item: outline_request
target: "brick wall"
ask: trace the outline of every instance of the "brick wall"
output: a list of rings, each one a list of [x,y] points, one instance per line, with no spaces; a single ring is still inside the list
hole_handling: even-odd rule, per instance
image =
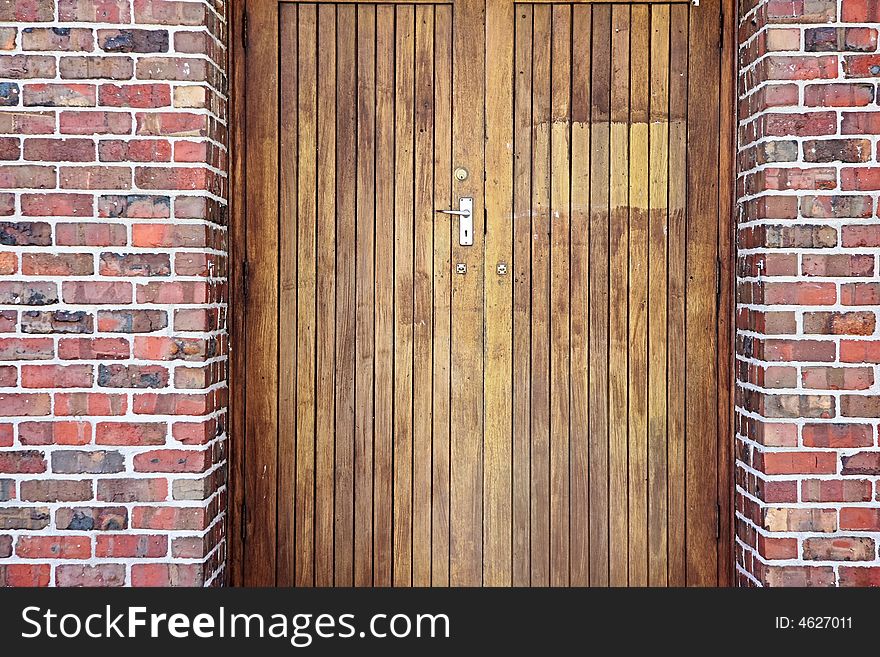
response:
[[[877,305],[880,300],[880,227],[878,216],[880,113],[878,109],[880,1],[874,0],[743,0],[740,6],[739,194],[737,311],[736,560],[740,584],[833,586],[880,585],[880,454],[876,430],[880,414],[880,336],[877,325]]]
[[[225,289],[225,22],[223,0],[0,0],[0,329],[0,585],[191,585],[220,581],[224,554],[223,529],[226,380]]]

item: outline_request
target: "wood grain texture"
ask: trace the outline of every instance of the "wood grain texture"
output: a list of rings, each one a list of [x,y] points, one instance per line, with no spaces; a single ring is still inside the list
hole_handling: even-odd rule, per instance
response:
[[[688,335],[685,384],[688,401],[686,408],[686,515],[687,584],[712,587],[718,582],[717,528],[719,508],[717,493],[718,471],[705,465],[718,463],[717,431],[719,414],[717,395],[706,395],[707,390],[718,390],[718,352],[716,287],[720,273],[718,258],[719,211],[718,176],[705,176],[706,171],[717,171],[719,152],[720,84],[705,86],[704,80],[720,77],[720,22],[718,18],[721,0],[709,0],[699,8],[709,11],[691,11],[689,46],[687,164],[687,241],[686,330]]]
[[[635,4],[631,9],[630,63],[629,194],[628,319],[628,383],[627,400],[628,422],[628,518],[629,528],[628,585],[646,587],[648,558],[647,519],[647,446],[648,423],[647,411],[648,381],[647,329],[648,315],[648,278],[649,256],[648,252],[649,172],[648,146],[649,134],[649,87],[650,59],[648,6]]]
[[[336,8],[332,5],[319,4],[317,10],[317,157],[317,267],[316,316],[317,332],[315,438],[315,585],[325,587],[334,583],[335,408],[336,389],[335,372],[336,302],[336,175]]]
[[[731,157],[720,135],[733,124],[719,106],[732,83],[719,73],[720,4],[709,0],[697,10],[680,3],[511,3],[504,0],[457,0],[449,3],[288,3],[255,15],[263,30],[248,56],[247,71],[273,83],[274,106],[248,99],[248,151],[243,165],[256,180],[247,187],[246,257],[251,272],[242,356],[247,384],[235,408],[246,407],[239,471],[243,473],[242,511],[229,513],[246,523],[238,582],[308,586],[712,585],[729,581],[730,556],[715,534],[726,477],[720,435],[729,429],[723,387],[729,379],[729,321],[719,317],[730,301],[715,295],[715,261],[731,254],[725,242],[730,201],[700,161],[719,171]],[[458,244],[458,219],[435,211],[456,206],[463,195],[475,199],[474,246]],[[457,166],[469,171],[464,181],[451,176]],[[723,514],[720,534],[730,536]]]
[[[277,4],[265,4],[253,9],[250,15],[256,29],[266,30],[271,36],[254,45],[247,62],[248,72],[264,70],[261,78],[267,86],[265,93],[247,95],[247,113],[265,112],[264,119],[249,129],[246,162],[248,174],[246,259],[249,273],[248,292],[245,311],[248,315],[247,338],[245,343],[248,381],[245,393],[245,432],[250,439],[245,442],[245,462],[250,474],[245,484],[245,534],[250,547],[244,563],[244,580],[263,586],[275,585],[276,579],[278,392],[278,130],[278,55]],[[266,103],[267,108],[257,108],[257,102]]]
[[[611,60],[608,45],[611,38],[611,8],[607,6],[593,7],[591,97],[590,216],[589,247],[590,271],[588,300],[589,347],[590,357],[589,382],[589,501],[590,585],[607,586],[609,582],[609,444],[608,392],[609,388],[608,342],[609,294],[609,213],[610,101]]]
[[[513,4],[505,0],[488,0],[486,23],[486,52],[493,53],[493,63],[486,68],[486,97],[509,99],[505,102],[486,103],[486,239],[484,251],[485,290],[484,303],[485,333],[484,470],[483,583],[490,586],[510,586],[512,579],[512,422],[512,277],[509,272],[512,265],[512,225],[513,85]],[[500,264],[507,268],[503,274],[498,271]]]
[[[531,121],[532,143],[531,199],[532,281],[531,304],[531,548],[531,585],[546,586],[550,583],[550,317],[550,168],[551,82],[552,8],[548,5],[534,7],[533,32],[532,114]]]
[[[685,533],[685,445],[686,441],[685,418],[686,391],[685,386],[686,356],[685,347],[688,337],[685,324],[685,292],[687,271],[685,222],[687,203],[686,170],[687,146],[688,33],[689,13],[686,7],[672,7],[671,12],[669,113],[669,128],[668,255],[669,259],[668,288],[668,335],[680,337],[669,343],[667,362],[668,372],[667,458],[668,542],[668,582],[670,586],[682,586],[686,584],[685,561],[686,556]]]
[[[589,486],[589,434],[590,420],[589,385],[590,353],[589,349],[590,211],[591,70],[592,10],[589,6],[575,5],[572,10],[571,120],[570,275],[570,419],[569,423],[570,441],[569,479],[570,483],[570,585],[587,586],[590,580],[589,563],[589,519],[590,509]]]
[[[296,487],[297,331],[297,297],[298,227],[297,216],[298,194],[298,112],[297,37],[298,33],[297,8],[292,6],[280,10],[279,21],[281,26],[279,44],[281,69],[293,71],[280,79],[279,191],[278,243],[279,247],[278,363],[279,381],[278,397],[277,496],[277,540],[276,583],[280,586],[292,586],[294,582],[295,564],[295,495],[290,494]]]
[[[433,251],[434,205],[433,200],[434,156],[433,133],[434,101],[434,7],[418,6],[415,10],[415,156],[414,183],[414,256],[413,379],[413,586],[428,586],[431,582],[431,459],[433,352]]]
[[[551,94],[550,174],[549,253],[549,295],[550,379],[549,383],[550,411],[550,583],[554,587],[569,585],[570,451],[570,289],[571,105],[571,17],[572,7],[568,5],[554,5],[552,11]]]
[[[376,167],[376,9],[372,6],[357,7],[357,184],[355,285],[356,289],[355,372],[354,503],[354,562],[353,582],[356,587],[372,585],[373,541],[373,469],[374,457],[375,306],[376,200],[375,191]]]
[[[454,274],[452,289],[451,397],[450,584],[454,586],[476,586],[482,584],[483,494],[483,314],[483,231],[475,230],[473,246],[461,246],[453,239],[453,263],[465,265],[467,274]],[[484,215],[483,180],[480,174],[485,170],[483,156],[484,128],[482,107],[485,85],[485,8],[483,0],[456,0],[453,38],[452,133],[454,137],[452,162],[454,167],[463,167],[471,173],[466,180],[453,182],[453,206],[462,197],[473,197],[476,226]]]
[[[434,230],[433,292],[434,300],[432,473],[432,562],[431,583],[435,586],[449,586],[450,486],[451,320],[452,246],[455,235],[452,222],[434,218]],[[434,209],[452,207],[452,139],[451,130],[452,114],[452,9],[446,5],[435,8],[434,65]]]
[[[512,303],[512,519],[512,585],[517,586],[528,586],[531,581],[531,379],[531,191],[532,49],[533,9],[531,5],[517,5],[515,15],[514,134],[513,205],[512,222],[513,236],[511,273],[513,280]]]
[[[612,8],[610,129],[609,272],[609,425],[609,583],[613,586],[625,586],[628,582],[629,505],[628,500],[628,376],[629,372],[628,327],[629,163],[630,93],[629,89],[630,63],[630,38],[631,6],[615,4]]]
[[[360,166],[357,141],[357,74],[355,6],[341,5],[337,8],[336,27],[337,75],[336,80],[336,157],[339,164],[336,185],[336,240],[335,378],[334,509],[334,585],[353,586],[354,549],[355,367],[355,347],[356,225],[357,172]]]
[[[308,44],[298,50],[298,107],[297,250],[297,350],[296,373],[297,388],[296,427],[296,458],[294,579],[297,586],[309,586],[315,584],[315,513],[314,496],[315,474],[315,420],[317,341],[316,327],[317,255],[316,207],[317,168],[315,158],[299,157],[302,153],[315,152],[317,136],[316,81],[317,72],[315,51]],[[314,5],[304,5],[298,8],[298,44],[314,43],[317,27],[317,13]]]
[[[373,584],[377,586],[392,586],[393,451],[394,429],[393,401],[394,396],[394,243],[392,227],[395,209],[394,192],[394,82],[395,60],[394,21],[394,7],[387,5],[377,7],[376,72],[376,173],[375,179],[376,201],[375,311],[376,333],[375,337],[374,442],[374,488],[373,511],[374,536],[373,559]]]
[[[669,8],[664,5],[651,8],[650,62],[649,156],[648,297],[648,473],[647,479],[648,519],[648,586],[665,586],[668,581],[668,541],[667,454],[668,445],[667,420],[668,371],[667,366],[668,348],[667,316],[668,272],[668,203],[669,177],[668,147],[669,137],[669,41],[670,21]]]
[[[393,486],[393,560],[392,581],[394,586],[409,586],[412,582],[413,521],[412,515],[413,491],[412,473],[413,463],[413,349],[414,183],[414,86],[415,12],[412,6],[401,5],[395,8],[396,67],[395,72],[395,140],[393,241],[394,247],[394,405]]]

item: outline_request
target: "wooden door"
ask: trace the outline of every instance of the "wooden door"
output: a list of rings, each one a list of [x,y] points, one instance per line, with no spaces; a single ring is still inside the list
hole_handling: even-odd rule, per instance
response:
[[[726,196],[719,186],[725,161],[720,2],[514,3],[507,0],[248,3],[239,86],[243,86],[242,227],[234,232],[237,280],[232,303],[244,311],[234,327],[232,581],[250,585],[345,586],[713,585],[728,578],[726,447],[729,342],[720,282],[726,275]],[[474,245],[459,244],[459,219],[436,211],[457,208],[461,197],[474,199]]]

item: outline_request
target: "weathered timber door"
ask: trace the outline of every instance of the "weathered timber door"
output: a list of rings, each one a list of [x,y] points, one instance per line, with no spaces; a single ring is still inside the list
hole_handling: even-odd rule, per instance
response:
[[[720,0],[704,0],[698,8],[682,2],[513,3],[508,0],[381,3],[248,2],[241,78],[243,226],[237,235],[234,339],[232,581],[250,585],[345,586],[573,585],[715,585],[729,580],[726,458],[728,343],[723,287],[729,255],[725,192],[718,188],[725,156]]]

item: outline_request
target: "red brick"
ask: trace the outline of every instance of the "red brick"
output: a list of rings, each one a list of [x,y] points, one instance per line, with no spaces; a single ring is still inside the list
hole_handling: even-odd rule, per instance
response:
[[[11,587],[44,587],[48,586],[51,579],[51,566],[43,564],[20,564],[11,563],[7,564],[0,564],[0,586]]]
[[[23,92],[23,105],[28,106],[67,107],[94,107],[96,103],[96,90],[94,85],[84,84],[62,84],[36,83],[25,85]]]
[[[86,388],[92,386],[94,378],[92,365],[71,365],[67,366],[53,365],[26,365],[21,368],[22,378],[22,387],[27,388]]]
[[[127,340],[120,338],[67,338],[59,341],[58,352],[59,358],[67,360],[117,359],[128,358],[130,354],[130,345]]]
[[[126,226],[120,224],[74,223],[59,223],[56,227],[56,244],[67,246],[118,246],[125,245],[127,240]]]
[[[91,426],[88,422],[58,421],[56,422],[24,422],[19,425],[19,439],[23,445],[85,445],[91,441]]]
[[[124,534],[110,535],[102,534],[96,536],[95,551],[95,557],[122,558],[160,558],[166,556],[168,552],[168,537],[163,535],[128,535]]]
[[[40,22],[48,22],[54,20],[54,0],[7,0],[0,4],[0,21],[5,22],[21,22],[25,23]]]
[[[44,253],[22,253],[21,270],[23,274],[39,276],[87,276],[94,273],[94,255],[87,254],[66,253],[62,254]]]
[[[134,468],[136,472],[175,473],[198,473],[206,471],[210,466],[210,453],[205,451],[175,450],[155,450],[134,455]]]
[[[166,479],[138,478],[107,479],[103,478],[97,481],[97,500],[102,501],[116,503],[147,502],[164,502],[168,495],[168,485]]]
[[[200,507],[187,507],[183,508],[169,507],[135,507],[132,511],[132,527],[136,529],[167,530],[181,530],[200,531],[205,528],[205,509]]]
[[[57,416],[113,416],[124,415],[128,408],[128,401],[125,395],[118,394],[78,392],[76,393],[55,393],[54,398],[54,411]]]
[[[0,473],[7,474],[38,474],[46,471],[47,467],[44,453],[39,451],[31,450],[27,451],[6,451],[0,452]]]
[[[61,565],[56,568],[55,582],[56,586],[71,587],[121,587],[125,585],[125,566],[121,564],[100,564],[95,566],[77,565]]]
[[[132,283],[122,281],[116,282],[91,281],[85,282],[69,282],[65,281],[62,285],[62,295],[65,302],[73,304],[126,304],[132,302]]]
[[[87,559],[91,557],[91,542],[88,536],[21,536],[16,543],[16,555],[24,559]]]
[[[201,564],[191,564],[183,563],[177,564],[157,563],[155,564],[133,564],[131,575],[131,585],[135,587],[163,587],[176,586],[189,587],[201,585],[203,576]]]
[[[134,62],[130,57],[118,56],[61,56],[59,64],[59,74],[64,79],[102,79],[127,80],[133,78]]]
[[[842,508],[840,511],[840,530],[880,531],[880,509],[863,507],[856,507],[852,508]]]
[[[106,445],[136,446],[163,445],[166,439],[167,427],[164,423],[151,423],[99,422],[96,427],[95,444]]]
[[[111,84],[102,84],[99,89],[99,101],[101,105],[116,107],[149,108],[167,107],[171,105],[171,89],[168,84],[154,83],[121,85]]]
[[[59,20],[64,22],[128,23],[131,19],[129,0],[58,0],[58,12]]]
[[[0,55],[0,78],[18,79],[39,78],[54,78],[56,73],[55,57],[44,55],[20,54],[18,55]]]
[[[60,28],[38,27],[27,27],[22,30],[21,42],[23,50],[32,51],[89,51],[93,50],[94,33],[91,29],[83,28]]]
[[[65,193],[47,193],[43,194],[21,194],[22,214],[29,216],[91,216],[93,212],[93,197],[87,194]]]
[[[132,128],[132,119],[130,114],[122,112],[84,111],[77,111],[70,110],[60,112],[59,117],[60,133],[83,135],[111,134],[130,135]]]
[[[842,587],[876,587],[880,586],[880,567],[853,567],[841,566],[839,570],[839,585]]]
[[[103,162],[155,162],[170,161],[172,150],[170,142],[162,140],[106,140],[100,142],[98,148],[99,159]]]

